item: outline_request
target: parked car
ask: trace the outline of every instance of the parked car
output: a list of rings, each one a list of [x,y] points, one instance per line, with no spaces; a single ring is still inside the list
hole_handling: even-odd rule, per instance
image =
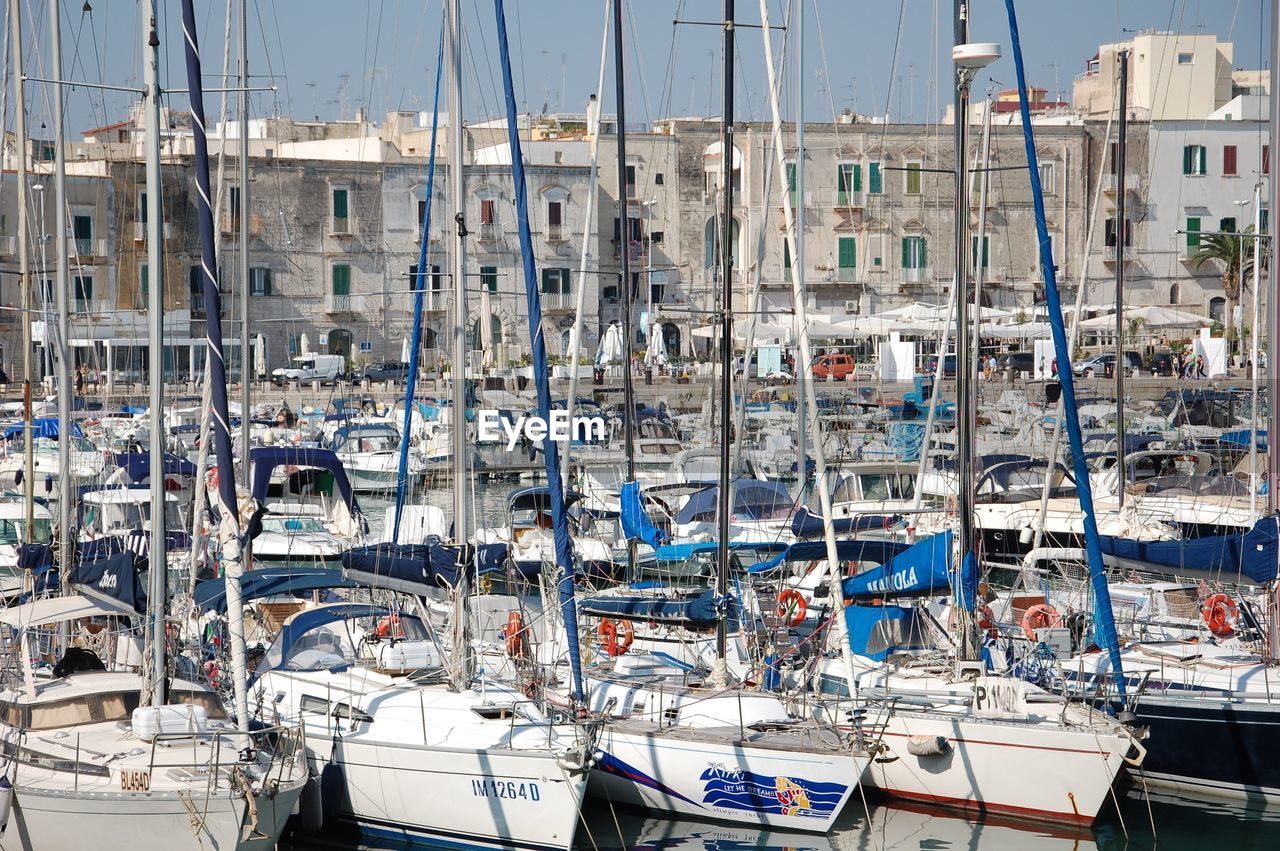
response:
[[[1152,375],[1161,376],[1172,376],[1175,366],[1176,361],[1173,352],[1168,350],[1162,350],[1154,353],[1147,365],[1147,369]]]
[[[854,358],[850,355],[844,354],[821,355],[813,364],[812,371],[814,379],[821,379],[834,378],[834,380],[843,380],[854,373],[856,365]]]
[[[956,354],[952,353],[946,355],[943,365],[943,376],[947,378],[955,377],[956,373]],[[926,371],[926,375],[931,377],[937,374],[938,357],[936,354],[930,357]]]
[[[1107,352],[1073,364],[1072,373],[1087,378],[1108,375],[1109,367],[1115,363],[1115,352]],[[1143,364],[1139,353],[1131,351],[1124,352],[1125,368],[1128,374],[1133,375],[1141,371]]]
[[[295,357],[292,366],[274,370],[271,377],[273,384],[283,384],[294,381],[302,383],[316,383],[337,381],[343,374],[345,367],[345,360],[342,355],[324,354],[309,354]]]
[[[357,381],[368,381],[372,383],[389,381],[402,382],[407,380],[410,366],[407,362],[396,361],[373,362],[354,375]]]
[[[1004,372],[1014,377],[1018,377],[1021,373],[1025,372],[1029,374],[1034,372],[1034,352],[1010,352],[1001,357],[998,361],[999,369]]]

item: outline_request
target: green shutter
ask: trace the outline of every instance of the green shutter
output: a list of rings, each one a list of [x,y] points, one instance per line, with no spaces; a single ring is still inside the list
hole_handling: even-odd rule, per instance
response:
[[[92,299],[92,277],[87,277],[75,276],[74,283],[75,296],[77,301],[90,302]]]
[[[841,237],[838,241],[838,266],[841,268],[852,268],[856,266],[856,242],[855,238],[849,237]]]
[[[482,286],[487,289],[490,293],[497,293],[497,266],[482,266],[480,270]]]
[[[1183,174],[1188,175],[1193,174],[1193,146],[1184,146],[1183,169]]]
[[[140,289],[142,301],[142,307],[145,308],[149,305],[149,267],[146,263],[140,266]],[[79,290],[77,285],[77,291]]]
[[[1201,219],[1198,217],[1188,217],[1186,221],[1187,240],[1186,244],[1188,248],[1197,248],[1200,244]]]
[[[795,162],[786,162],[787,181],[788,189],[793,193],[796,189],[796,184],[797,166]]]
[[[346,265],[336,264],[332,268],[332,291],[333,295],[344,296],[350,294],[350,267]]]
[[[923,268],[927,267],[927,242],[925,237],[918,237],[918,258],[919,268]]]
[[[907,179],[906,190],[907,194],[921,194],[921,166],[917,163],[908,164],[907,171]]]
[[[333,204],[333,217],[336,219],[344,219],[348,217],[348,194],[346,189],[335,189],[332,194]]]
[[[149,222],[148,215],[149,208],[147,192],[141,192],[139,198],[140,207],[139,214],[139,219],[144,226]]]
[[[259,272],[262,285],[260,289],[260,295],[265,296],[272,296],[272,272],[270,268],[262,267]]]
[[[868,191],[872,194],[882,194],[883,188],[881,166],[880,162],[871,162],[869,165],[869,186]]]
[[[854,164],[852,167],[852,179],[853,186],[852,188],[854,192],[862,192],[862,175],[861,164]]]
[[[552,278],[551,275],[552,269],[544,268],[541,273],[541,290],[544,294],[553,291],[549,289]]]
[[[566,293],[570,293],[570,269],[566,268],[561,268],[560,270],[561,292]]]
[[[76,215],[73,220],[73,231],[74,239],[79,240],[88,240],[92,238],[92,219],[88,216],[82,216]]]
[[[843,194],[849,191],[847,175],[847,166],[844,164],[839,164],[837,173],[838,183],[837,188],[839,193]]]
[[[910,237],[903,237],[901,241],[901,264],[902,268],[910,268],[909,264],[910,256]]]

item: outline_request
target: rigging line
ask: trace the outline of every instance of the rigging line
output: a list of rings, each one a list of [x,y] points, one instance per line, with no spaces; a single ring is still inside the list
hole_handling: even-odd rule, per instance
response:
[[[429,17],[427,13],[430,5],[430,0],[423,0],[423,7],[422,14],[417,16],[418,24],[414,37],[411,50],[409,52],[410,56],[416,57],[419,53],[418,49],[422,42],[423,29]],[[406,74],[406,84],[402,87],[400,96],[397,102],[397,108],[403,108],[409,91],[408,80],[413,78]],[[397,7],[397,24],[395,30],[399,32],[399,7]],[[392,68],[396,66],[396,60],[392,61]],[[398,39],[396,43],[398,50]]]
[[[675,110],[671,100],[674,94],[674,79],[676,59],[678,52],[679,28],[675,21],[682,17],[681,12],[684,5],[684,0],[678,0],[675,16],[672,25],[672,44],[668,52],[667,65],[664,75],[664,88],[659,99],[658,109],[659,115],[669,115]]]
[[[281,62],[285,94],[286,110],[289,115],[293,114],[292,98],[290,86],[290,78],[287,72],[285,52],[281,48]],[[275,32],[275,37],[277,44],[282,44],[277,8],[277,3],[270,4]],[[267,53],[268,68],[271,68],[270,61],[270,53]],[[278,103],[278,88],[273,100]],[[261,10],[258,6],[259,17],[261,21]],[[263,32],[265,40],[265,26]]]

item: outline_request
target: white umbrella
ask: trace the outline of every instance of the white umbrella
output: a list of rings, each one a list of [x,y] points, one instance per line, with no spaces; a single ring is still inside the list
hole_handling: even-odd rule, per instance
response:
[[[602,338],[595,360],[596,365],[608,365],[614,363],[621,363],[624,356],[625,343],[622,337],[621,327],[616,323],[611,323]]]
[[[492,310],[489,292],[487,288],[482,288],[480,303],[480,342],[482,353],[482,368],[489,369],[494,363],[493,351],[494,345],[492,329]]]
[[[650,328],[649,344],[645,358],[646,365],[661,366],[666,364],[668,360],[663,328],[655,321]]]
[[[402,339],[401,355],[400,359],[402,363],[407,363],[410,361],[412,353],[410,340],[407,336]]]
[[[267,376],[266,343],[265,336],[260,332],[255,335],[254,344],[255,374],[260,378]]]
[[[1014,340],[1043,339],[1048,338],[1051,333],[1050,324],[1043,322],[1027,322],[1013,325],[996,325],[984,328],[983,335],[989,337]]]
[[[1206,327],[1212,324],[1212,320],[1202,315],[1191,313],[1174,308],[1148,305],[1126,309],[1125,320],[1141,320],[1147,328],[1187,328]],[[1095,317],[1080,323],[1083,328],[1115,328],[1115,317],[1114,312],[1112,315]]]
[[[300,337],[299,349],[300,347],[299,355],[305,355],[311,353],[310,339],[307,333],[303,332]]]

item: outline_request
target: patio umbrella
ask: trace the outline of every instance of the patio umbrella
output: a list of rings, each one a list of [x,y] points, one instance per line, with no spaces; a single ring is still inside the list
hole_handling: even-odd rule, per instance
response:
[[[255,335],[254,342],[254,350],[255,374],[260,378],[267,376],[266,343],[265,336],[260,332]]]
[[[311,353],[310,339],[307,333],[303,332],[300,337],[299,349],[300,348],[299,354],[306,355]]]
[[[650,328],[649,344],[645,357],[646,364],[654,366],[661,366],[666,364],[668,360],[663,328],[655,321]]]
[[[621,327],[616,323],[611,323],[602,338],[595,360],[596,365],[608,365],[614,363],[622,363],[624,355],[625,343],[622,337]]]
[[[489,292],[487,288],[482,288],[480,303],[480,343],[482,351],[482,368],[488,369],[493,366],[494,360],[493,351],[494,347],[492,323],[492,310]]]

